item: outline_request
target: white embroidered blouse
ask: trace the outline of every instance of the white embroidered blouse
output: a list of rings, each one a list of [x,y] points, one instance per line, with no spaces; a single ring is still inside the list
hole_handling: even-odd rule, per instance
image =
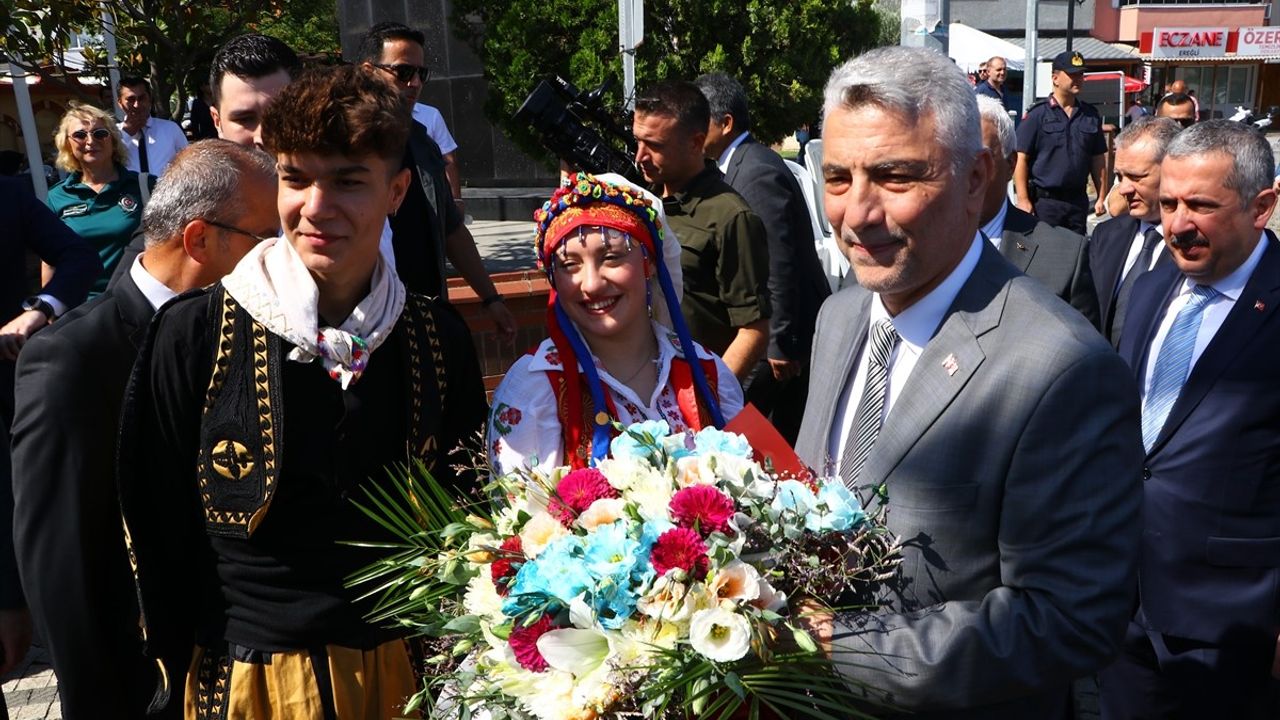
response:
[[[495,392],[487,432],[487,447],[492,470],[499,474],[528,464],[546,471],[567,463],[563,457],[564,440],[552,386],[546,372],[564,370],[552,339],[546,338],[533,354],[523,356],[514,363]],[[652,397],[645,402],[630,388],[612,376],[593,358],[603,384],[611,396],[623,424],[660,419],[666,420],[674,433],[688,429],[669,381],[672,359],[684,357],[675,334],[663,325],[653,322],[653,328],[658,344],[658,381]],[[739,382],[721,359],[695,343],[699,359],[714,360],[717,368],[716,386],[723,415],[727,422],[737,415],[744,405],[743,393]]]

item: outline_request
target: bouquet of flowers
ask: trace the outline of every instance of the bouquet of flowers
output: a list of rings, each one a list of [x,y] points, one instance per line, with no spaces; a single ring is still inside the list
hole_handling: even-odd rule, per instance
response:
[[[896,540],[865,514],[857,498],[836,478],[782,477],[759,464],[744,436],[711,428],[673,435],[664,421],[649,421],[627,427],[612,441],[610,457],[587,469],[560,468],[548,476],[524,469],[492,480],[492,503],[461,503],[424,474],[397,485],[402,491],[372,490],[364,509],[403,540],[393,555],[355,578],[379,598],[375,620],[405,624],[431,639],[433,681],[411,700],[409,710],[433,705],[437,715],[552,720],[601,717],[756,717],[764,708],[791,716],[848,717],[850,697],[858,696],[798,621],[788,598],[866,597],[870,587],[892,575],[898,560]]]

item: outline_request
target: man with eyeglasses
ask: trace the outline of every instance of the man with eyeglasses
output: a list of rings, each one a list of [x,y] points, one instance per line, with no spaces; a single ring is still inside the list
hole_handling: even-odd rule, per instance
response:
[[[33,337],[24,347],[17,369],[16,414],[13,430],[14,537],[20,571],[34,623],[49,650],[58,680],[64,718],[143,718],[157,689],[158,668],[144,659],[135,592],[121,522],[115,475],[118,428],[130,373],[154,311],[180,293],[210,284],[229,272],[243,255],[261,239],[279,234],[274,160],[259,151],[222,140],[208,140],[191,145],[176,156],[148,202],[141,222],[147,246],[117,285]]]
[[[1173,92],[1164,96],[1158,101],[1155,111],[1156,117],[1166,117],[1172,119],[1184,128],[1189,127],[1197,121],[1197,110],[1194,98],[1182,92]]]
[[[396,272],[409,290],[432,297],[448,298],[444,265],[446,257],[481,300],[502,335],[509,340],[514,340],[516,328],[515,320],[491,281],[446,179],[445,160],[438,145],[420,123],[412,122],[402,167],[411,170],[411,181],[405,201],[390,219]],[[360,43],[358,58],[365,69],[393,83],[400,96],[405,114],[411,116],[429,72],[425,65],[425,35],[397,22],[382,22],[371,27]]]

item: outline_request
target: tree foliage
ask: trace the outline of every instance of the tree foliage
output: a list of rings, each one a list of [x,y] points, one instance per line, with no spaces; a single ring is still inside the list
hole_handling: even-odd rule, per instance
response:
[[[773,143],[818,116],[825,79],[837,64],[858,53],[893,40],[897,25],[874,8],[872,0],[646,0],[645,5],[645,39],[636,56],[637,89],[667,78],[693,79],[702,73],[720,71],[736,77],[747,90],[752,107],[753,135]],[[474,49],[483,63],[490,93],[485,113],[525,150],[538,155],[545,155],[529,129],[512,122],[511,117],[540,78],[557,73],[582,89],[592,88],[611,78],[618,82],[607,101],[621,108],[622,60],[619,52],[617,0],[454,0],[454,31]]]
[[[321,53],[337,51],[339,37],[333,0],[84,0],[6,0],[0,4],[0,27],[10,28],[4,42],[7,54],[18,53],[24,58],[23,67],[48,78],[61,73],[68,39],[74,33],[100,34],[107,13],[115,19],[118,65],[123,74],[142,74],[151,79],[156,107],[162,113],[180,103],[207,72],[214,53],[230,37],[253,30],[279,36],[301,53]],[[91,48],[85,57],[91,64],[87,71],[105,80],[107,72],[103,50]]]

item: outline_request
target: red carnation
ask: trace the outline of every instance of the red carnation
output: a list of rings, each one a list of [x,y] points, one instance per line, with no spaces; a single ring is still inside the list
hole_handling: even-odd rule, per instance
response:
[[[618,497],[617,490],[609,484],[603,473],[594,468],[584,468],[569,473],[560,480],[556,488],[555,497],[551,498],[548,504],[548,512],[557,518],[564,526],[569,526],[578,515],[588,509],[593,502],[600,499]]]
[[[650,561],[659,577],[671,569],[679,568],[695,577],[706,576],[709,564],[707,547],[698,533],[687,528],[678,527],[666,531],[658,537],[651,551]]]
[[[728,496],[714,487],[703,485],[695,485],[676,491],[669,504],[669,508],[678,525],[683,528],[697,529],[705,536],[714,532],[728,533],[730,529],[728,522],[735,514],[734,503]]]
[[[537,622],[527,626],[517,625],[511,632],[509,636],[509,642],[518,662],[523,668],[535,672],[544,672],[549,666],[537,648],[537,641],[544,633],[557,628],[553,624],[551,615],[543,615]]]
[[[490,566],[491,578],[499,594],[505,596],[508,592],[508,579],[515,576],[519,566],[523,561],[523,553],[521,539],[517,534],[505,539],[500,546],[499,557]]]

